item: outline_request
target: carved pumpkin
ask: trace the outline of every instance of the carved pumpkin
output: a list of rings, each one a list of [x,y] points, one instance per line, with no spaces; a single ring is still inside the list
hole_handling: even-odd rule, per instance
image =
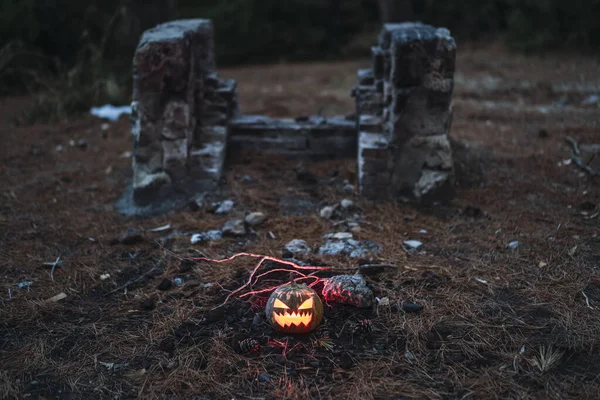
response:
[[[275,330],[284,333],[290,333],[294,334],[307,333],[315,329],[321,323],[323,316],[323,305],[319,297],[315,291],[303,284],[302,285],[292,282],[278,288],[273,292],[268,301],[266,307],[266,314],[267,318]]]

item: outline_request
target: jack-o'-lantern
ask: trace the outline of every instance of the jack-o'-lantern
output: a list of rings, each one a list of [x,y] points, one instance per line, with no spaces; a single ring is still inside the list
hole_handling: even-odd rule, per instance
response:
[[[266,306],[266,314],[267,318],[275,330],[284,333],[298,334],[311,332],[319,325],[323,317],[323,305],[319,297],[315,291],[304,284],[300,285],[294,282],[291,282],[276,289],[271,295]]]

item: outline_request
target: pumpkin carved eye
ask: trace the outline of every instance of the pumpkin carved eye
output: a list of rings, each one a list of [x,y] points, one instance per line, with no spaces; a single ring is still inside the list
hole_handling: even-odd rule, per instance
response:
[[[275,299],[275,301],[273,305],[274,309],[275,308],[289,309],[289,307],[284,303],[278,299]]]
[[[309,298],[301,304],[298,308],[299,310],[306,309],[312,309],[313,307],[313,299],[311,298]]]

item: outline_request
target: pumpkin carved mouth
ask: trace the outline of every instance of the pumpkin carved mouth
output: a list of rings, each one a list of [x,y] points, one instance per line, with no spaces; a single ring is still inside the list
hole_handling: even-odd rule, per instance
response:
[[[285,328],[293,326],[308,326],[312,320],[312,312],[308,311],[289,312],[285,309],[282,313],[274,312],[273,317],[276,323]]]

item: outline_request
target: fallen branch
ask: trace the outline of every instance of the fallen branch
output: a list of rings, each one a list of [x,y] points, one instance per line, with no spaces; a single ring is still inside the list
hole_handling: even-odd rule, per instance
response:
[[[579,143],[572,137],[568,136],[565,140],[571,147],[571,159],[576,165],[579,168],[585,172],[589,175],[594,177],[596,176],[600,176],[600,172],[597,171],[588,165],[585,164],[581,158],[581,153]]]
[[[273,272],[288,272],[301,276],[292,280],[299,281],[307,279],[317,279],[310,285],[312,286],[318,282],[320,278],[311,275],[320,271],[338,271],[359,270],[373,268],[377,268],[396,267],[391,264],[368,264],[355,267],[308,266],[300,265],[294,262],[280,259],[275,257],[268,256],[250,253],[238,253],[230,257],[218,260],[205,257],[191,258],[195,261],[202,261],[218,263],[223,263],[228,262],[240,257],[249,257],[259,259],[258,263],[251,272],[249,278],[243,285],[229,293],[223,303],[214,309],[224,306],[232,296],[240,292],[249,286],[251,287],[258,282],[259,279]],[[270,261],[286,265],[293,269],[277,269],[265,272],[261,274],[255,279],[255,275],[259,269],[266,261]],[[242,294],[240,298],[244,297],[250,294],[257,294],[272,291],[279,286],[269,288]],[[314,271],[309,276],[296,270],[305,271]]]

